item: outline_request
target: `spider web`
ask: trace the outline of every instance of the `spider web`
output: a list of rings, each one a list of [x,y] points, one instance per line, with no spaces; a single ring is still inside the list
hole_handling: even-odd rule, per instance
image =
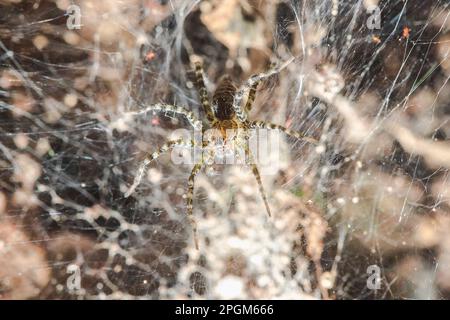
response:
[[[55,1],[23,2],[2,0],[0,6],[0,296],[4,298],[142,299],[205,298],[367,299],[408,298],[447,299],[450,291],[449,188],[449,72],[450,8],[446,1],[295,1],[234,0],[220,1]],[[190,125],[169,112],[151,113],[132,118],[131,113],[157,102],[186,107],[202,120],[204,116],[190,70],[192,56],[203,60],[207,88],[212,92],[219,77],[227,72],[240,84],[256,73],[266,71],[272,63],[280,65],[293,57],[295,61],[260,85],[250,119],[268,120],[303,132],[320,140],[316,147],[281,135],[279,172],[263,177],[273,215],[269,220],[250,169],[231,165],[212,173],[207,170],[196,178],[194,213],[200,237],[200,251],[194,248],[184,197],[191,166],[172,164],[169,155],[161,156],[151,167],[136,192],[129,198],[123,197],[145,152],[152,152],[176,130]],[[73,4],[81,11],[81,26],[72,30],[68,26]]]

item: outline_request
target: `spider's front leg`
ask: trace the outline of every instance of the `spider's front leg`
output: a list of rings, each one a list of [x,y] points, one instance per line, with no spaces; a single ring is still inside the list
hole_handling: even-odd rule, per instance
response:
[[[260,82],[265,79],[279,72],[288,66],[295,58],[293,57],[281,65],[277,67],[273,66],[267,71],[259,74],[255,74],[250,77],[241,87],[237,92],[234,99],[233,105],[236,115],[241,122],[246,122],[248,114],[252,107],[256,94],[256,90]],[[249,91],[247,101],[243,110],[241,107],[241,102],[247,90]]]
[[[126,192],[124,196],[127,198],[134,192],[136,188],[140,183],[144,175],[149,164],[154,160],[158,158],[161,154],[166,152],[172,149],[177,145],[183,144],[183,139],[182,138],[175,140],[171,140],[165,143],[159,150],[147,155],[142,163],[139,168],[135,176],[134,181],[132,185]]]
[[[242,122],[245,123],[247,122],[248,114],[251,110],[254,101],[256,97],[256,91],[258,86],[261,81],[258,77],[258,75],[253,75],[244,87],[244,88],[236,92],[233,103],[233,107],[237,118]],[[246,103],[243,110],[241,107],[241,101],[243,97],[245,92],[248,88],[248,86],[250,87]],[[257,80],[252,81],[253,77]]]
[[[201,121],[197,119],[195,115],[190,111],[182,107],[174,106],[173,105],[157,103],[152,105],[146,106],[140,110],[126,113],[132,115],[140,115],[145,114],[148,112],[163,111],[167,117],[167,113],[173,113],[182,116],[184,116],[195,129],[201,129],[202,125]]]
[[[216,118],[213,112],[211,105],[209,101],[208,94],[204,81],[203,76],[203,69],[202,64],[198,61],[194,63],[195,65],[195,72],[197,89],[199,94],[202,105],[208,121],[212,124],[216,121]]]
[[[247,114],[251,111],[254,102],[256,97],[256,91],[260,81],[256,81],[251,87],[249,92],[245,107],[244,109]]]
[[[270,122],[264,121],[252,121],[248,123],[251,128],[258,128],[274,130],[278,130],[283,132],[290,136],[295,138],[299,140],[303,140],[309,142],[313,144],[317,144],[318,142],[317,140],[311,137],[306,137],[303,133],[296,131],[288,129],[285,127]]]

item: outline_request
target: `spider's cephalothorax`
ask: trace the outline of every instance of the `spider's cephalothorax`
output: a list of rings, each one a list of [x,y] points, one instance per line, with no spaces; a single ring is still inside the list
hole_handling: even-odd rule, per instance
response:
[[[265,73],[254,75],[238,90],[229,76],[222,76],[213,96],[211,105],[203,78],[203,70],[200,63],[195,63],[196,84],[207,122],[209,127],[216,130],[224,141],[230,138],[226,136],[230,131],[237,132],[233,135],[238,141],[238,146],[244,149],[248,165],[250,166],[255,177],[268,214],[270,216],[270,209],[259,171],[247,143],[241,141],[249,138],[251,129],[258,129],[279,130],[293,137],[316,143],[314,139],[306,137],[302,134],[279,125],[264,121],[249,121],[247,117],[255,99],[257,87],[260,81],[278,72],[289,63],[285,63],[282,67],[272,69]],[[193,228],[195,244],[198,249],[196,225],[193,215],[193,194],[195,177],[202,168],[208,165],[215,156],[215,148],[210,148],[214,141],[214,133],[212,138],[203,139],[201,147],[203,151],[199,161],[193,167],[188,182],[188,190],[186,195],[187,213]],[[182,138],[168,141],[157,151],[147,155],[139,168],[132,185],[125,194],[126,198],[132,194],[140,182],[149,164],[161,154],[179,145],[187,145],[191,147],[200,147],[193,141],[185,141]],[[184,116],[195,129],[201,129],[202,125],[192,112],[180,107],[164,104],[155,104],[133,114],[142,114],[148,111],[159,111],[172,112]],[[242,109],[241,101],[246,91],[248,91],[247,101]]]

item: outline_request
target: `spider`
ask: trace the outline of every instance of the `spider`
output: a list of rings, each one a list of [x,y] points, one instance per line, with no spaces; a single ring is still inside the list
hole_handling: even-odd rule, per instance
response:
[[[248,115],[252,108],[256,95],[257,88],[261,81],[280,71],[293,61],[293,57],[278,68],[271,68],[266,72],[252,75],[239,90],[229,75],[224,75],[219,80],[211,101],[210,101],[203,77],[203,68],[201,62],[194,62],[194,71],[197,91],[206,117],[206,128],[196,117],[193,113],[182,107],[166,104],[154,104],[132,114],[137,115],[144,114],[150,111],[170,112],[185,117],[194,128],[202,132],[203,139],[201,143],[202,155],[199,161],[195,163],[188,179],[186,198],[187,216],[192,226],[195,246],[198,251],[197,225],[193,215],[193,198],[195,177],[204,166],[208,166],[215,155],[215,149],[210,147],[216,137],[224,141],[229,141],[230,132],[237,132],[233,135],[233,139],[248,141],[250,130],[259,129],[279,130],[292,137],[314,143],[318,143],[315,139],[305,136],[299,132],[288,129],[280,125],[265,121],[252,121],[248,119]],[[133,183],[125,193],[125,197],[129,197],[140,183],[150,163],[161,155],[177,146],[187,146],[191,147],[198,146],[194,141],[186,141],[182,138],[169,140],[156,151],[146,155],[135,175]],[[269,218],[271,213],[265,190],[263,186],[259,169],[247,144],[238,143],[239,147],[243,148],[248,159],[254,176],[259,187],[259,191]],[[205,139],[204,137],[206,129],[213,129],[214,134]],[[248,92],[247,99],[243,109],[241,103],[247,90]]]

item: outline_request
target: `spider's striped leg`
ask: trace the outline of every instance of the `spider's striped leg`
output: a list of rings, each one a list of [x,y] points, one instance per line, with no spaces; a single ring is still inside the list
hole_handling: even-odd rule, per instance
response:
[[[162,146],[161,146],[159,150],[147,155],[140,166],[135,176],[134,181],[132,185],[126,192],[124,195],[126,198],[129,197],[140,183],[145,173],[148,166],[152,161],[156,159],[163,153],[167,151],[172,149],[175,145],[180,145],[183,141],[182,137],[179,139],[175,140],[171,140],[167,142]]]
[[[245,107],[244,109],[246,113],[249,113],[251,110],[256,97],[256,90],[260,82],[261,81],[257,81],[251,86],[246,103]]]
[[[311,143],[316,144],[319,142],[316,139],[309,137],[306,136],[300,132],[288,129],[285,127],[270,122],[262,121],[251,121],[250,123],[250,127],[253,128],[259,128],[275,130],[279,130],[285,133],[290,136],[300,140],[304,140]]]
[[[259,82],[266,78],[278,73],[287,67],[295,58],[293,57],[288,60],[279,66],[278,67],[273,64],[271,66],[268,71],[253,75],[247,80],[245,85],[243,86],[249,88],[253,86],[256,82]]]
[[[254,102],[256,97],[256,91],[258,86],[262,80],[262,79],[271,75],[275,72],[276,72],[280,71],[283,66],[280,68],[276,69],[276,65],[272,64],[268,72],[267,73],[259,74],[255,74],[250,77],[249,84],[248,84],[250,87],[245,107],[244,109],[247,114],[251,111]],[[290,59],[289,64],[291,60]]]
[[[193,215],[193,198],[194,190],[195,178],[198,173],[202,167],[203,165],[203,160],[199,163],[195,164],[191,172],[190,176],[188,180],[188,188],[186,196],[187,210],[187,214],[193,229],[193,234],[195,246],[197,250],[199,249],[197,231],[197,225]]]
[[[236,93],[233,105],[236,115],[241,122],[247,122],[247,114],[253,102],[255,96],[256,88],[261,81],[279,72],[288,66],[295,58],[293,57],[278,67],[271,66],[271,68],[267,71],[259,74],[255,74],[250,77],[241,87]],[[241,107],[241,102],[244,96],[245,91],[250,90],[249,99],[246,104],[243,111]],[[249,103],[250,97],[252,101]]]
[[[145,114],[150,111],[163,111],[166,115],[169,113],[173,113],[179,115],[184,116],[194,128],[199,129],[201,128],[202,124],[192,112],[182,107],[172,106],[174,105],[162,104],[158,103],[149,106],[145,106],[144,109],[139,110],[128,113],[128,114],[133,115],[140,115]]]
[[[233,104],[233,106],[236,116],[239,120],[240,121],[244,123],[247,122],[247,114],[243,108],[242,110],[241,104],[245,91],[248,87],[244,87],[243,89],[238,90],[235,94]],[[251,87],[253,87],[256,83],[252,83]]]
[[[248,144],[246,144],[245,148],[246,156],[252,168],[252,172],[258,184],[259,190],[264,202],[267,213],[269,217],[271,217],[271,213],[266,194],[259,171],[259,170],[254,160],[254,158],[249,148]]]
[[[211,105],[209,101],[208,94],[204,81],[203,76],[203,68],[201,63],[199,62],[195,62],[195,71],[197,87],[201,102],[208,121],[211,123],[215,122],[216,118],[213,112]]]

